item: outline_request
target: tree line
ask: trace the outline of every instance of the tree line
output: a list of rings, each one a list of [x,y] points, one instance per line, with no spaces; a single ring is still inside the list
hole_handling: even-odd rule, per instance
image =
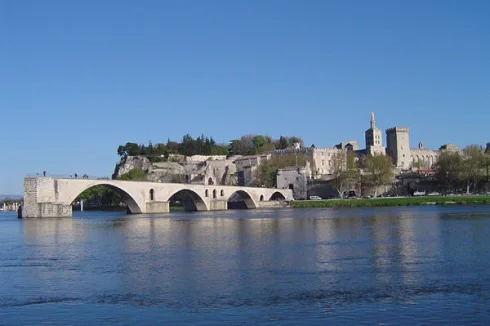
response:
[[[19,203],[23,201],[23,198],[17,198],[15,199],[6,197],[6,198],[1,199],[0,201],[0,205],[6,204]]]
[[[245,135],[238,139],[230,141],[229,145],[216,143],[213,137],[206,137],[202,135],[194,139],[190,134],[185,134],[180,142],[167,140],[167,143],[160,143],[154,144],[150,141],[147,145],[128,142],[124,145],[118,145],[117,154],[122,157],[143,155],[148,157],[151,160],[167,160],[170,154],[179,154],[187,156],[198,155],[227,155],[225,156],[262,154],[277,149],[284,149],[295,143],[303,144],[302,138],[294,137],[281,136],[276,141],[269,136],[261,135]]]
[[[447,193],[452,192],[457,192],[476,193],[482,191],[488,184],[490,180],[490,152],[485,152],[481,146],[477,145],[469,145],[460,152],[451,152],[449,151],[441,153],[436,164],[436,173],[435,177],[440,184],[441,190]]]
[[[168,140],[166,143],[160,143],[154,144],[150,141],[147,145],[128,142],[124,145],[120,145],[117,150],[117,154],[122,157],[143,155],[150,158],[155,157],[163,157],[168,158],[169,154],[179,154],[188,156],[197,155],[228,155],[228,146],[217,144],[212,137],[199,136],[195,139],[187,133],[183,138],[181,142],[177,142]]]
[[[332,186],[342,198],[347,191],[355,189],[357,197],[361,193],[373,192],[375,197],[377,197],[377,193],[380,186],[386,185],[393,182],[395,174],[395,170],[390,156],[386,155],[369,155],[357,159],[352,151],[339,151],[333,155],[332,164]]]
[[[439,190],[443,193],[478,193],[489,190],[490,180],[490,151],[484,151],[481,145],[469,145],[461,151],[443,151],[438,158],[437,163],[431,167],[435,173],[433,182],[437,182]],[[365,156],[358,160],[356,160],[352,152],[339,152],[334,155],[332,162],[332,184],[340,196],[357,185],[362,185],[363,191],[368,190],[374,191],[375,196],[378,195],[376,191],[380,186],[390,184],[394,181],[395,171],[390,158],[388,155]],[[423,162],[414,162],[413,166],[418,168],[427,167]]]

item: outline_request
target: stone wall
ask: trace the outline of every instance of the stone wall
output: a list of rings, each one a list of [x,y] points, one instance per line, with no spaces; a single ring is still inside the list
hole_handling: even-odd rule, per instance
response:
[[[182,165],[174,162],[159,162],[157,163],[153,163],[150,168],[147,172],[147,180],[155,182],[176,182],[180,181],[180,179],[184,180],[185,171]]]
[[[277,172],[277,188],[282,189],[293,189],[293,198],[296,200],[300,200],[307,199],[307,172],[306,168],[302,168],[290,167],[292,168],[279,169]]]
[[[410,149],[410,166],[412,166],[415,162],[419,162],[423,164],[425,167],[429,168],[436,164],[439,156],[439,151],[422,148],[417,148],[419,149]]]
[[[191,156],[188,156],[184,159],[188,162],[201,162],[213,160],[226,160],[226,155],[195,155]]]
[[[295,155],[304,157],[307,162],[309,162],[312,172],[308,171],[309,175],[313,177],[318,178],[332,173],[333,161],[333,155],[338,152],[343,150],[336,148],[327,148],[305,147],[298,148],[296,147],[290,147],[285,149],[272,151],[274,152],[270,153],[275,156]]]
[[[251,186],[254,181],[254,175],[257,168],[262,162],[266,161],[270,158],[271,154],[260,154],[262,155],[257,155],[243,156],[236,159],[234,161],[235,168],[236,184],[242,186]]]

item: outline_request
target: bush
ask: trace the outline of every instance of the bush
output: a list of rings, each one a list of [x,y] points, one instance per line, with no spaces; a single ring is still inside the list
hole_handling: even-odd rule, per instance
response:
[[[132,169],[128,172],[124,174],[123,174],[116,179],[120,180],[124,180],[139,181],[146,181],[146,173],[142,170],[137,168],[133,168],[135,169]]]

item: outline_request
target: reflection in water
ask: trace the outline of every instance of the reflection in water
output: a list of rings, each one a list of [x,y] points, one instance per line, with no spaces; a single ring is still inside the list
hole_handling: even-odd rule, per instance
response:
[[[111,213],[79,213],[72,219],[0,219],[0,278],[9,282],[0,283],[0,306],[4,312],[2,319],[12,322],[28,322],[29,316],[45,316],[71,324],[85,318],[87,309],[93,312],[91,321],[97,323],[103,320],[146,323],[144,319],[131,319],[144,314],[149,324],[156,318],[192,323],[208,320],[217,323],[231,321],[243,322],[316,323],[333,321],[405,323],[457,321],[462,323],[487,321],[489,311],[484,308],[489,296],[489,262],[482,260],[489,246],[490,216],[489,207],[427,207],[391,209],[350,209],[272,210],[178,213],[163,215],[115,215]],[[465,309],[469,303],[483,310],[455,315],[454,311]],[[39,303],[45,303],[43,313],[39,314]],[[15,307],[24,307],[21,315]],[[71,315],[63,313],[70,306]]]

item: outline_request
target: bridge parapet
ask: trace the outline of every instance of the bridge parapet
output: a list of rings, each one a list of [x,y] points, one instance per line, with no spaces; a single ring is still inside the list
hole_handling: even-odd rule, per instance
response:
[[[81,179],[102,180],[111,180],[111,178],[107,176],[96,176],[85,174],[80,174],[80,175],[76,173],[72,174],[54,174],[46,173],[44,170],[43,172],[31,173],[27,173],[25,177],[28,178],[36,178],[43,177],[59,179]]]

